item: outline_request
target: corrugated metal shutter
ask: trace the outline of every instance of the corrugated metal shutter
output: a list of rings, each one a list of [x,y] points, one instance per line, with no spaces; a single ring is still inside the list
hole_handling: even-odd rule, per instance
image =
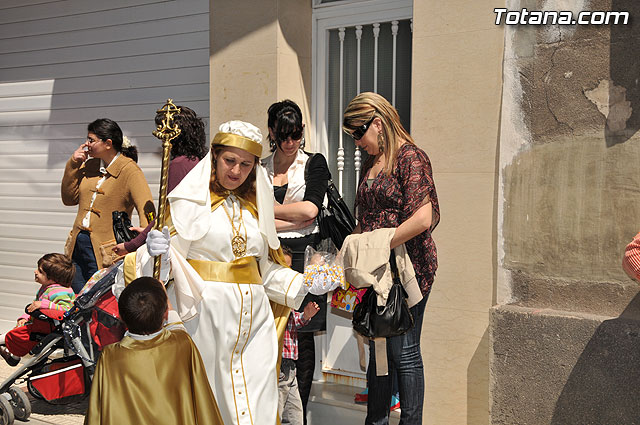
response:
[[[46,252],[61,252],[76,213],[76,208],[62,206],[59,186],[65,164],[70,155],[86,137],[86,125],[96,118],[107,117],[117,121],[139,150],[139,162],[155,195],[158,191],[160,142],[151,135],[155,111],[170,97],[178,104],[189,106],[209,121],[209,0],[154,1],[146,0],[71,0],[61,1],[31,0],[5,0],[0,5],[0,332],[12,326],[26,304],[31,301],[38,287],[33,281],[33,272],[38,258]]]

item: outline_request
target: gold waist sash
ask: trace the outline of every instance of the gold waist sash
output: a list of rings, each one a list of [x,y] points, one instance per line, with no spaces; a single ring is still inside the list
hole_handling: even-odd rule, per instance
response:
[[[253,284],[262,284],[262,279],[259,270],[257,261],[255,257],[243,257],[230,262],[218,262],[202,260],[188,259],[186,260],[205,281],[212,281],[232,283]]]

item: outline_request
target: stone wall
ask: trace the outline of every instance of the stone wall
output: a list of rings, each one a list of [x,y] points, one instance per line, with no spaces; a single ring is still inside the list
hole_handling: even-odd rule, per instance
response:
[[[500,142],[499,257],[498,305],[492,311],[490,344],[492,423],[637,423],[640,389],[628,379],[638,376],[639,316],[637,283],[628,278],[620,266],[624,247],[640,229],[640,215],[634,206],[640,205],[639,141],[640,115],[640,61],[636,55],[640,35],[640,5],[630,1],[527,1],[507,3],[509,10],[601,10],[630,11],[630,25],[592,26],[506,26],[502,123]]]

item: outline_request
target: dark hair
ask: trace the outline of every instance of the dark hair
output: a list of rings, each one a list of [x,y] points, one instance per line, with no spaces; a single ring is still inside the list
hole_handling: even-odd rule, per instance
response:
[[[281,243],[281,247],[283,254],[283,255],[288,256],[291,258],[293,258],[293,253],[292,249],[288,246],[286,246]]]
[[[167,299],[167,295],[162,283],[157,279],[150,277],[140,277],[131,282],[122,292],[118,301],[119,314],[131,333],[146,335],[159,331],[162,327],[168,304]]]
[[[50,279],[63,286],[70,287],[75,274],[75,268],[71,259],[66,255],[58,253],[49,253],[40,258],[37,263],[39,269],[46,274],[47,278]]]
[[[109,138],[112,142],[112,145],[116,151],[121,153],[137,162],[138,158],[137,148],[132,145],[127,147],[123,147],[123,134],[121,129],[115,121],[107,118],[100,118],[90,123],[87,128],[87,131],[95,134],[100,140],[105,141]]]
[[[232,191],[237,196],[247,200],[255,200],[256,194],[256,166],[260,158],[255,158],[254,166],[244,182],[239,187]],[[212,152],[211,159],[212,163],[212,167],[210,183],[210,190],[219,195],[223,196],[230,191],[221,185],[216,177],[216,164],[217,158],[225,148],[225,146],[217,145],[211,148]]]
[[[284,100],[273,104],[268,108],[268,127],[274,132],[275,141],[269,133],[268,137],[271,152],[275,151],[282,141],[287,140],[290,136],[295,140],[300,139],[303,135],[302,113],[298,105],[289,99]],[[304,148],[304,142],[301,142],[301,148]]]
[[[208,149],[206,141],[205,124],[203,120],[191,109],[185,106],[176,105],[182,111],[174,117],[174,123],[177,124],[181,131],[180,135],[171,141],[172,146],[171,151],[171,157],[172,159],[178,156],[185,156],[192,160],[201,159],[207,154]],[[155,123],[157,126],[162,125],[162,121],[165,117],[164,113],[160,113],[155,116]]]

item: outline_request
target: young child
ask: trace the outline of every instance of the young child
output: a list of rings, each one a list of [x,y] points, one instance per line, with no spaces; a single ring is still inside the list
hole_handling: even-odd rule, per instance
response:
[[[67,311],[72,307],[76,295],[70,287],[75,273],[75,269],[70,258],[65,255],[57,253],[49,253],[38,259],[37,268],[34,272],[35,276],[35,281],[41,285],[36,295],[36,299],[26,308],[29,312],[48,309],[52,310]],[[10,366],[16,366],[22,356],[26,355],[38,342],[31,340],[31,333],[49,334],[53,329],[49,322],[38,320],[32,320],[30,316],[25,313],[17,321],[17,327],[0,337],[0,354]]]
[[[167,294],[161,282],[151,277],[141,277],[131,282],[122,292],[118,301],[120,315],[129,330],[121,341],[107,346],[102,353],[95,372],[85,424],[94,425],[114,425],[151,423],[155,424],[214,425],[223,423],[198,350],[183,326],[176,312],[169,309]]]
[[[288,424],[301,425],[304,423],[304,416],[302,402],[299,392],[296,376],[296,366],[295,362],[298,358],[298,352],[297,329],[303,326],[311,320],[319,310],[319,306],[314,302],[309,302],[305,307],[302,313],[292,310],[290,314],[284,336],[284,342],[279,379],[279,413],[282,425]],[[291,266],[292,255],[291,251],[288,247],[282,246],[283,254],[288,265]]]

